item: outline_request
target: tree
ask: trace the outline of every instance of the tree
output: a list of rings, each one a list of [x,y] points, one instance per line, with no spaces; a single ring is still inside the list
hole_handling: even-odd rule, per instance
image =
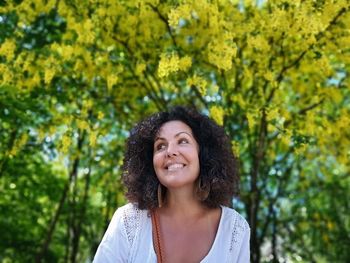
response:
[[[346,25],[350,23],[349,0],[331,1],[208,1],[204,0],[164,1],[153,0],[139,1],[49,1],[32,0],[6,2],[0,9],[0,23],[4,33],[0,38],[1,102],[5,109],[2,113],[1,140],[5,154],[1,154],[0,175],[8,171],[8,162],[23,152],[31,141],[17,129],[12,115],[18,105],[5,103],[10,98],[36,97],[45,111],[33,107],[31,122],[20,125],[23,132],[27,127],[33,131],[33,140],[47,150],[38,149],[37,153],[52,157],[48,162],[58,161],[66,171],[66,186],[61,191],[61,206],[56,209],[45,234],[39,234],[43,249],[36,251],[38,261],[42,261],[49,251],[56,255],[65,254],[66,261],[74,262],[93,254],[89,249],[89,243],[97,242],[96,233],[103,233],[103,224],[85,220],[87,214],[95,214],[91,219],[103,218],[105,224],[118,202],[123,202],[119,180],[123,143],[129,129],[135,121],[152,112],[177,104],[192,104],[208,114],[226,129],[240,158],[242,189],[241,199],[236,202],[236,208],[246,215],[251,227],[252,262],[279,261],[290,259],[309,261],[349,261],[349,256],[343,244],[349,244],[349,219],[344,216],[350,205],[342,196],[347,196],[350,188],[349,173],[349,90],[349,32]],[[64,253],[54,246],[50,234],[61,233],[67,227],[62,237],[69,241]],[[11,180],[8,173],[1,178],[5,186]],[[104,211],[100,217],[94,211],[99,209]],[[97,196],[101,202],[92,203]],[[19,99],[18,106],[26,105]]]

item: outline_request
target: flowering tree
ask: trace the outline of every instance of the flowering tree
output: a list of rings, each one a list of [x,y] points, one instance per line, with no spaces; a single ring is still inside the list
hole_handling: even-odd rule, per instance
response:
[[[15,188],[19,190],[26,187],[20,178],[34,178],[42,185],[47,179],[41,172],[33,177],[33,166],[39,167],[38,162],[45,161],[51,165],[46,167],[60,190],[60,198],[37,192],[31,201],[37,206],[39,198],[44,215],[37,215],[40,224],[34,245],[28,252],[36,255],[37,263],[53,256],[65,257],[66,261],[75,262],[92,255],[107,222],[116,206],[122,201],[119,181],[123,144],[129,128],[144,115],[177,104],[192,104],[210,115],[218,124],[223,125],[232,140],[233,150],[240,158],[242,188],[240,200],[235,201],[235,207],[246,215],[251,227],[251,250],[252,262],[291,260],[349,260],[345,245],[349,240],[349,218],[345,216],[349,206],[349,171],[350,121],[349,92],[350,34],[350,4],[348,0],[329,1],[228,1],[187,0],[179,1],[112,1],[106,0],[76,1],[28,0],[24,1],[8,1],[0,6],[0,59],[1,151],[0,172],[3,188]],[[38,161],[28,161],[23,167],[24,171],[16,180],[11,176],[17,166],[30,152]],[[4,257],[14,257],[12,249],[3,244]],[[7,190],[5,205],[16,195]],[[58,241],[65,240],[66,247]]]

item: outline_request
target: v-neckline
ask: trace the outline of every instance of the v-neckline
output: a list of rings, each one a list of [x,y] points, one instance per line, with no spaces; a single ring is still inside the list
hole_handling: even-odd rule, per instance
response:
[[[205,263],[205,262],[213,252],[214,248],[219,241],[218,241],[220,233],[221,233],[221,229],[222,227],[225,210],[223,206],[220,206],[221,212],[219,223],[215,236],[214,241],[211,246],[208,252],[204,258],[202,259],[201,259],[200,263]],[[157,257],[156,254],[153,242],[152,229],[152,224],[151,227],[151,237],[152,243],[151,241],[152,247],[152,251],[153,255],[155,258]]]
[[[200,262],[200,263],[204,263],[210,255],[211,254],[213,253],[214,248],[218,242],[219,236],[220,235],[223,222],[224,212],[224,207],[220,206],[221,210],[220,220],[219,223],[216,234],[215,235],[214,241],[210,249],[206,255]]]

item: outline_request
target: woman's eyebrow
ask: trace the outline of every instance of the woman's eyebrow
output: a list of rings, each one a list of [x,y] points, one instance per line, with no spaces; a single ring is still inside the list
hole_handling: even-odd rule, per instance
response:
[[[154,140],[155,143],[157,140],[165,140],[165,138],[157,136]]]
[[[182,131],[178,133],[173,137],[178,137],[179,136],[183,133],[184,133],[190,136],[190,137],[194,137],[193,136],[191,133],[184,131]]]
[[[193,138],[193,135],[191,133],[184,131],[182,131],[180,132],[174,135],[176,136],[173,137],[177,137],[184,133],[185,134],[186,134],[191,137]],[[163,137],[157,136],[154,141],[155,142],[158,140],[167,140]]]

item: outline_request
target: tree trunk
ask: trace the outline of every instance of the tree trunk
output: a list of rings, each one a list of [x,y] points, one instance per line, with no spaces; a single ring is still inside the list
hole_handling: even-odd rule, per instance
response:
[[[82,203],[81,202],[81,207],[78,212],[73,218],[73,233],[72,246],[71,263],[75,263],[76,262],[79,249],[79,244],[81,233],[82,227],[84,222],[86,211],[87,203],[89,195],[90,183],[91,169],[91,165],[90,163],[88,173],[86,174],[85,181],[85,185]]]
[[[55,214],[54,215],[49,226],[45,239],[36,257],[35,263],[41,263],[43,259],[51,242],[53,233],[54,231],[59,218],[62,212],[63,206],[67,198],[70,185],[74,177],[75,178],[76,177],[80,160],[79,156],[75,158],[69,177],[69,179],[65,185],[63,191],[62,195]],[[83,144],[85,134],[83,131],[83,133],[78,139],[78,143],[77,147],[78,151],[81,151]]]
[[[248,202],[248,213],[249,211],[248,218],[251,230],[251,263],[260,263],[260,244],[257,230],[258,228],[258,213],[260,202],[260,190],[258,186],[258,177],[261,165],[261,162],[263,162],[265,153],[266,137],[267,132],[266,113],[264,108],[262,114],[260,125],[259,135],[258,139],[256,143],[256,148],[253,152],[253,164],[251,172],[251,189],[250,198]]]

